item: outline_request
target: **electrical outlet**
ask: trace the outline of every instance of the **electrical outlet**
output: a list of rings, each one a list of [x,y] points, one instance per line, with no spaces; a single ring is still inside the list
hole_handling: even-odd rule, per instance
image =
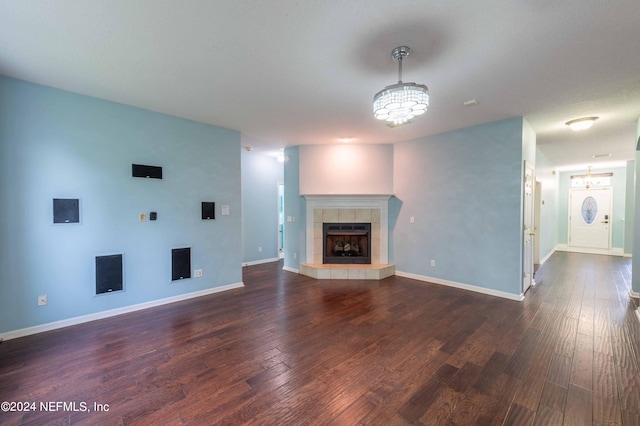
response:
[[[431,266],[434,267],[435,267],[435,261],[433,258],[431,261]]]
[[[293,258],[296,259],[297,259],[297,253],[293,253]]]
[[[38,295],[37,302],[38,306],[44,306],[48,304],[48,295],[46,294],[40,294],[42,295]]]
[[[410,223],[414,223],[415,222],[415,218],[413,217],[414,216],[410,217]]]
[[[140,213],[139,218],[140,222],[145,222],[146,220],[146,213]]]
[[[195,269],[194,272],[194,277],[197,278],[202,277],[203,275],[203,270],[201,269]]]
[[[258,248],[258,252],[260,252],[261,254],[262,250],[262,246],[259,246]]]

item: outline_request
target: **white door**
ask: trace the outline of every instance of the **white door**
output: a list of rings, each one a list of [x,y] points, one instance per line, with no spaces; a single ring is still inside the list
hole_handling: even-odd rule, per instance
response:
[[[540,265],[540,242],[541,238],[540,237],[541,233],[540,229],[541,225],[542,195],[542,184],[539,180],[535,182],[534,199],[534,231],[535,235],[533,239],[534,243],[533,247],[534,249],[534,265]]]
[[[284,185],[282,182],[278,182],[278,248],[279,258],[284,258]]]
[[[569,237],[569,245],[576,247],[606,249],[610,249],[611,229],[612,190],[609,188],[601,188],[597,189],[580,189],[572,190],[570,194]]]
[[[522,288],[523,294],[530,286],[535,284],[533,277],[534,269],[534,250],[533,246],[534,240],[534,204],[533,200],[534,194],[534,169],[532,165],[525,161],[524,183],[523,194],[524,198],[523,203],[523,283]]]

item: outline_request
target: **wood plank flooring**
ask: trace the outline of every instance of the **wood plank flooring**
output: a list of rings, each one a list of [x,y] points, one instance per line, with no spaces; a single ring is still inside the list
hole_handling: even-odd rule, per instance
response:
[[[640,323],[633,312],[637,302],[629,298],[631,260],[623,258],[558,252],[536,272],[536,284],[521,303],[393,276],[381,281],[318,280],[283,271],[277,262],[244,268],[244,288],[0,343],[0,401],[37,403],[34,411],[0,412],[0,424],[211,425],[257,424],[262,425],[503,425],[640,425]],[[63,402],[69,406],[48,405],[54,409],[45,412],[40,403]],[[94,403],[102,404],[103,411],[94,411]]]

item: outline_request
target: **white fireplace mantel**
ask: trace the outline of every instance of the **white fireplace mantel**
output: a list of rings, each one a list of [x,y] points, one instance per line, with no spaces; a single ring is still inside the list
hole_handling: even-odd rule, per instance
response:
[[[379,210],[380,220],[380,234],[379,263],[383,264],[387,264],[389,259],[389,245],[388,226],[389,222],[388,213],[388,202],[392,195],[344,195],[328,194],[326,195],[303,195],[306,200],[306,262],[310,264],[317,263],[318,254],[321,254],[321,249],[314,242],[314,217],[317,217],[316,210],[321,210],[336,209],[342,211],[365,209]],[[320,253],[316,253],[319,249]]]

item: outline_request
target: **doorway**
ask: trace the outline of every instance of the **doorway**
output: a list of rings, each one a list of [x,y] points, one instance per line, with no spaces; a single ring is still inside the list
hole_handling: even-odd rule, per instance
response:
[[[611,248],[612,189],[608,188],[588,189],[575,189],[570,192],[569,209],[569,246],[587,248],[603,249],[607,250]]]
[[[280,259],[284,258],[284,182],[278,182],[278,255]]]
[[[522,258],[523,264],[522,268],[523,272],[522,293],[524,294],[531,285],[535,285],[534,276],[534,238],[535,234],[534,227],[534,186],[535,182],[534,175],[534,166],[525,160],[524,165],[523,194],[523,237]]]
[[[541,240],[541,225],[542,203],[543,205],[542,196],[542,182],[536,180],[535,184],[534,197],[534,234],[535,232],[533,249],[534,251],[534,277],[535,275],[535,267],[539,266],[541,262],[540,254]]]

